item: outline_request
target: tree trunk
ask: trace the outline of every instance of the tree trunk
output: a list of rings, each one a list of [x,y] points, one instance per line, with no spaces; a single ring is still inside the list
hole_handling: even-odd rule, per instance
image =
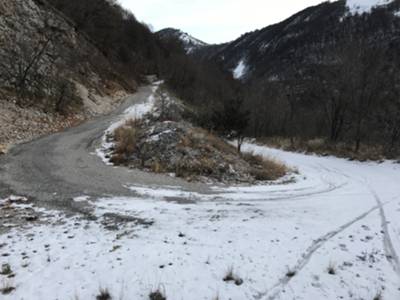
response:
[[[239,136],[237,140],[237,148],[238,154],[241,154],[241,150],[243,142],[244,142],[244,138],[243,136]]]

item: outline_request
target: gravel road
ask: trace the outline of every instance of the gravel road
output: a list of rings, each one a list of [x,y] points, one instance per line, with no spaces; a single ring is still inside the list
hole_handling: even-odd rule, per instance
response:
[[[123,185],[179,186],[184,190],[188,190],[200,192],[207,192],[207,186],[198,184],[191,184],[176,178],[119,167],[106,166],[99,157],[94,154],[95,150],[99,145],[104,132],[110,124],[116,121],[126,108],[132,105],[144,102],[152,92],[151,86],[145,86],[140,88],[136,94],[129,96],[119,108],[109,115],[98,117],[79,126],[14,147],[8,154],[0,157],[0,197],[12,193],[26,196],[37,201],[67,206],[72,198],[82,195],[86,195],[94,197],[109,196],[133,196],[132,192]]]

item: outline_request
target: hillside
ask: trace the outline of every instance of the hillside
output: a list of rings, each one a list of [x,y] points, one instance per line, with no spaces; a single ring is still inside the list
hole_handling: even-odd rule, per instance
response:
[[[174,39],[182,43],[182,45],[184,48],[187,54],[190,54],[202,48],[207,46],[207,43],[204,42],[195,38],[187,33],[183,32],[180,30],[172,28],[167,28],[156,32],[156,36],[162,40],[165,40]]]
[[[225,71],[236,72],[241,69],[239,79],[246,81],[256,80],[262,78],[270,79],[285,78],[292,70],[294,62],[299,68],[306,68],[311,65],[321,62],[321,55],[327,49],[337,44],[344,35],[357,34],[365,35],[372,43],[383,44],[390,43],[399,50],[400,19],[397,15],[400,10],[400,1],[381,1],[379,6],[368,5],[360,6],[357,2],[368,3],[368,1],[341,1],[325,2],[316,6],[308,8],[277,24],[245,34],[236,40],[230,43],[199,48],[198,55],[204,60],[216,61]]]
[[[36,1],[28,0],[22,1],[1,2],[0,29],[1,34],[0,63],[0,104],[1,118],[0,144],[5,144],[29,140],[36,136],[59,130],[68,127],[96,114],[109,112],[127,92],[133,92],[136,86],[135,80],[126,76],[122,76],[115,69],[112,62],[105,56],[88,36],[76,30],[74,22],[69,19],[49,5],[44,1]]]
[[[194,54],[201,61],[218,65],[220,69],[242,83],[242,88],[245,92],[243,109],[250,111],[250,121],[247,134],[256,137],[283,137],[291,141],[278,144],[290,144],[290,149],[316,149],[313,145],[317,144],[320,152],[346,153],[345,156],[374,149],[367,157],[398,156],[400,152],[400,131],[398,115],[400,111],[399,88],[395,78],[400,74],[399,64],[400,40],[400,1],[365,1],[342,0],[325,3],[307,8],[280,23],[245,34],[233,42],[199,48]]]

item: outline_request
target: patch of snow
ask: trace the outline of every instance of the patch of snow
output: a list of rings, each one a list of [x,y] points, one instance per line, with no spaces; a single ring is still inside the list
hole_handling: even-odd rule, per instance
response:
[[[137,194],[142,197],[147,198],[158,200],[165,200],[169,198],[185,198],[195,200],[193,199],[200,200],[198,199],[205,200],[210,200],[216,198],[215,195],[208,195],[192,192],[183,191],[178,187],[169,186],[163,187],[154,187],[132,186],[127,186],[127,188],[133,191]]]
[[[196,46],[203,46],[207,45],[207,44],[189,35],[185,33],[182,33],[180,36],[180,38],[183,42],[192,44]]]
[[[73,201],[78,202],[87,202],[90,198],[90,196],[82,195],[84,196],[79,196],[74,198]]]
[[[142,118],[148,113],[150,113],[153,107],[154,107],[156,96],[155,98],[155,93],[157,89],[156,87],[153,87],[153,92],[144,103],[142,103],[136,104],[130,107],[125,110],[123,115],[121,116],[119,121],[114,123],[108,128],[106,132],[110,133],[114,132],[117,128],[121,126],[130,120],[138,120]]]
[[[101,158],[104,163],[111,166],[113,165],[110,161],[110,156],[114,143],[108,141],[107,136],[111,135],[117,128],[123,125],[130,120],[138,120],[142,118],[153,110],[156,99],[155,95],[160,85],[163,84],[163,81],[157,81],[152,84],[152,92],[146,101],[142,103],[136,104],[126,109],[123,114],[119,116],[119,120],[110,125],[103,136],[100,148],[97,148],[95,152],[96,155]]]
[[[204,42],[195,38],[188,34],[183,32],[179,31],[179,35],[178,37],[182,42],[187,53],[189,54],[196,50],[197,49],[208,45]]]
[[[233,71],[233,77],[236,79],[242,79],[245,75],[247,71],[247,67],[243,58],[242,60],[240,60],[238,64]]]
[[[392,0],[347,0],[346,4],[349,9],[351,15],[361,14],[366,13],[370,13],[373,8],[389,4],[390,3],[394,1]]]
[[[268,81],[273,82],[279,81],[279,76],[277,74],[273,74],[275,75],[272,75],[268,77]]]
[[[11,201],[17,201],[26,202],[29,200],[25,197],[21,196],[12,195],[7,198]]]
[[[150,137],[146,140],[150,142],[155,142],[159,141],[162,135],[172,133],[173,131],[169,129],[167,130],[166,130],[157,134],[152,135],[148,136]]]

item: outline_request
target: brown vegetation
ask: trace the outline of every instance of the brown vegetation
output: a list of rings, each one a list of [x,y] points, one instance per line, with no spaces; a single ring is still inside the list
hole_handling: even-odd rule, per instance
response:
[[[291,171],[284,163],[277,160],[273,158],[265,158],[260,155],[256,155],[252,153],[245,153],[241,155],[252,167],[251,173],[255,178],[257,180],[263,181],[274,180],[278,179],[284,176]]]
[[[163,292],[159,289],[158,289],[154,291],[149,294],[149,299],[152,300],[165,300],[167,299]]]
[[[372,43],[368,36],[358,33],[353,35],[348,29],[343,29],[343,34],[333,48],[321,49],[318,60],[324,63],[304,65],[299,61],[295,60],[290,63],[290,73],[277,81],[270,81],[266,79],[255,81],[249,86],[245,106],[251,109],[250,124],[246,134],[259,138],[281,136],[291,143],[286,149],[330,154],[362,160],[400,157],[400,87],[395,81],[400,71],[398,62],[400,57],[395,49],[385,43]]]
[[[13,286],[9,283],[3,283],[3,285],[0,289],[0,293],[4,295],[7,295],[11,293],[15,290],[15,287]]]
[[[224,282],[234,282],[235,284],[235,285],[239,286],[243,284],[243,279],[238,276],[238,275],[234,273],[234,271],[233,267],[230,267],[227,272],[224,278],[223,279]]]
[[[111,139],[114,145],[111,162],[118,165],[125,165],[158,173],[173,173],[177,176],[190,181],[195,180],[212,180],[226,182],[248,182],[274,180],[282,177],[290,171],[283,163],[249,153],[243,154],[238,153],[236,148],[228,143],[223,139],[203,129],[191,126],[188,122],[177,122],[167,121],[150,123],[135,121],[129,121],[116,129]]]
[[[134,121],[130,121],[114,130],[113,136],[113,140],[115,144],[114,149],[113,155],[110,161],[116,164],[122,164],[126,163],[131,155],[135,153],[138,133],[138,130]]]
[[[308,140],[298,138],[294,139],[279,137],[275,137],[271,138],[261,138],[257,141],[271,147],[290,151],[294,151],[317,154],[322,156],[326,156],[330,155],[342,158],[347,158],[352,160],[365,161],[369,160],[380,161],[386,158],[395,158],[386,152],[384,146],[380,145],[368,145],[364,144],[360,145],[359,151],[355,153],[353,145],[345,142],[335,143],[331,143],[321,138],[319,138]]]
[[[112,300],[112,297],[108,290],[109,289],[103,289],[101,288],[98,295],[96,296],[96,300]]]

